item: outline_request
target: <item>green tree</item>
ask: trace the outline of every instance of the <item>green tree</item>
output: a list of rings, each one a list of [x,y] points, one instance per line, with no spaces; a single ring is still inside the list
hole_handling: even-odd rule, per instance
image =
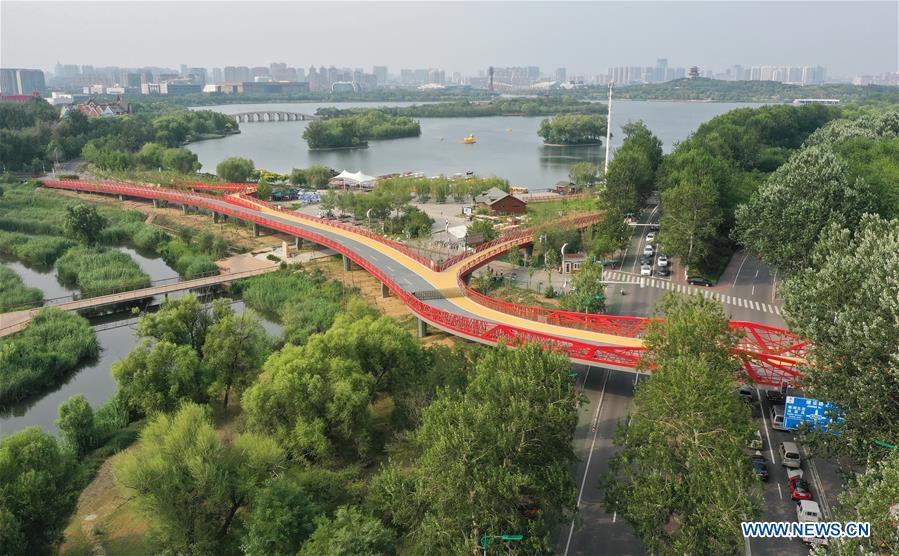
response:
[[[213,376],[212,391],[223,395],[223,404],[226,408],[232,388],[243,390],[254,381],[270,349],[270,340],[256,315],[250,310],[241,315],[230,314],[209,327],[203,348],[204,362]]]
[[[195,351],[189,345],[176,345],[165,340],[154,343],[146,340],[129,353],[127,357],[113,364],[111,371],[118,384],[118,394],[131,410],[137,411],[140,415],[152,415],[159,412],[170,412],[176,410],[184,401],[205,402],[211,378],[209,373],[201,363]]]
[[[895,505],[899,499],[899,450],[894,450],[885,456],[883,460],[871,464],[866,471],[853,477],[845,490],[839,497],[840,503],[836,509],[834,519],[841,522],[853,521],[868,522],[871,526],[871,536],[866,538],[844,539],[831,539],[826,552],[838,556],[855,556],[859,554],[899,554],[899,539],[896,534],[897,519],[895,515]]]
[[[603,487],[607,512],[615,511],[631,523],[647,550],[656,554],[732,554],[742,550],[743,541],[739,524],[757,513],[752,494],[754,479],[745,460],[744,447],[752,432],[749,408],[734,393],[734,378],[740,371],[739,362],[728,354],[737,340],[720,305],[697,295],[685,298],[669,294],[660,304],[666,320],[650,322],[644,340],[648,350],[640,367],[652,371],[652,376],[638,385],[628,425],[621,426],[615,442],[622,450],[611,459]]]
[[[670,255],[680,256],[688,267],[699,265],[712,250],[718,227],[722,217],[716,190],[712,185],[706,182],[683,183],[673,188],[663,191],[661,198],[662,214],[661,227],[663,231],[660,240]]]
[[[874,215],[864,215],[855,233],[832,224],[826,229],[810,255],[808,266],[791,275],[782,286],[787,321],[793,331],[813,344],[811,365],[803,371],[808,375],[803,384],[811,397],[831,402],[844,409],[845,421],[837,427],[841,435],[818,434],[816,440],[841,455],[848,456],[861,466],[884,452],[872,443],[879,440],[895,443],[899,436],[899,403],[896,398],[899,387],[899,326],[899,286],[895,278],[899,273],[899,220],[886,221]]]
[[[483,533],[513,532],[525,535],[519,550],[523,553],[550,553],[558,525],[570,519],[575,509],[577,493],[570,470],[575,459],[571,440],[577,421],[577,397],[568,375],[571,364],[559,353],[543,350],[538,344],[527,344],[514,351],[501,346],[487,351],[479,359],[466,389],[441,391],[435,401],[423,412],[422,423],[412,436],[413,459],[409,462],[393,461],[372,483],[370,503],[387,522],[407,532],[407,546],[411,554],[469,554],[478,550],[478,540]]]
[[[260,180],[257,185],[256,192],[257,198],[264,201],[270,199],[272,192],[272,187],[268,182],[264,180]]]
[[[562,298],[562,307],[570,311],[592,313],[601,313],[605,311],[605,285],[602,280],[602,268],[600,263],[594,263],[586,262],[574,276],[572,282],[573,290]]]
[[[165,301],[159,311],[141,314],[137,329],[139,335],[149,337],[179,345],[186,345],[191,347],[195,352],[200,353],[205,342],[207,331],[213,320],[207,310],[194,294],[187,294],[178,299],[170,299]]]
[[[604,116],[596,115],[572,114],[563,114],[550,119],[544,119],[539,126],[537,134],[549,145],[567,145],[600,144],[606,133],[607,120]]]
[[[479,234],[483,234],[483,241],[486,242],[493,240],[497,237],[497,233],[492,222],[488,220],[476,220],[466,229],[466,241],[469,241],[469,237],[473,237]]]
[[[63,539],[63,532],[77,503],[78,489],[75,462],[70,454],[60,448],[56,440],[36,427],[31,427],[0,439],[0,555],[53,553],[55,546]]]
[[[246,556],[295,555],[302,544],[316,529],[315,518],[321,514],[321,510],[295,481],[286,476],[280,476],[270,480],[255,494],[248,519],[247,529],[241,548]]]
[[[561,257],[559,252],[552,248],[548,248],[544,254],[544,263],[545,269],[548,275],[548,287],[552,288],[552,274],[559,269],[561,262]]]
[[[284,462],[284,453],[272,439],[250,434],[239,435],[231,445],[221,440],[210,422],[208,408],[188,402],[175,415],[159,414],[150,421],[141,433],[141,441],[138,448],[123,455],[115,467],[117,482],[131,493],[138,507],[150,520],[153,527],[166,548],[177,553],[203,554],[228,552],[233,542],[231,537],[232,525],[238,510],[250,503],[257,491]]]
[[[569,169],[569,180],[579,186],[593,186],[596,182],[597,179],[598,169],[596,165],[590,162],[583,161],[575,164]]]
[[[322,519],[315,531],[299,552],[299,556],[388,556],[396,554],[396,535],[376,519],[365,515],[357,508],[348,506],[339,508],[332,519]]]
[[[337,206],[338,197],[337,193],[333,190],[328,189],[325,193],[321,195],[321,200],[320,205],[323,211],[330,215]]]
[[[770,176],[746,204],[737,209],[736,239],[761,257],[763,261],[784,270],[800,269],[807,263],[809,254],[823,229],[832,224],[851,229],[855,228],[862,214],[873,211],[877,206],[864,180],[851,179],[844,163],[836,157],[830,149],[823,146],[814,146],[801,151]]]
[[[98,213],[95,206],[83,204],[67,206],[63,224],[66,235],[88,245],[95,245],[99,240],[100,235],[107,224],[106,219]]]
[[[331,169],[325,166],[313,166],[306,169],[306,178],[309,185],[315,188],[323,188],[327,186],[332,176]]]
[[[58,418],[56,423],[66,442],[80,455],[86,453],[96,443],[96,433],[94,421],[94,415],[91,405],[83,395],[79,394],[71,397],[58,407]]]
[[[368,407],[374,388],[374,378],[362,371],[358,362],[332,353],[323,342],[311,342],[305,346],[287,346],[270,357],[264,365],[264,379],[250,387],[243,395],[241,402],[251,428],[274,437],[297,458],[314,461],[326,460],[346,453],[354,457],[367,453],[369,442],[370,416]]]
[[[166,150],[165,147],[155,143],[145,143],[135,155],[135,162],[142,167],[148,169],[160,169],[163,165],[163,154]]]
[[[318,297],[304,297],[283,307],[281,314],[284,341],[297,345],[305,344],[311,335],[324,332],[330,328],[340,307],[336,302]]]
[[[247,182],[255,168],[253,161],[247,159],[236,157],[231,157],[220,162],[216,167],[216,173],[219,177],[228,182],[239,183]]]
[[[605,177],[605,185],[602,191],[602,198],[607,205],[615,208],[625,213],[636,211],[642,204],[653,188],[655,175],[648,158],[644,153],[634,149],[620,149],[610,162],[608,172]]]
[[[162,166],[168,169],[185,174],[193,173],[199,170],[202,166],[199,162],[196,154],[187,149],[181,148],[171,148],[163,150],[161,158]]]

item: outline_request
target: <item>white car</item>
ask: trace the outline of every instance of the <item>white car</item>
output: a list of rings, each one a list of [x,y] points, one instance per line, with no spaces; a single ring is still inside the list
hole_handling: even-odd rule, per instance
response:
[[[817,502],[809,500],[799,500],[796,505],[797,521],[801,523],[806,522],[816,523],[821,521],[821,512]],[[808,545],[828,545],[827,538],[815,537],[805,537],[801,540]]]
[[[655,232],[651,232],[647,234],[645,238],[645,242],[648,244],[652,244],[654,242],[655,238]]]
[[[640,274],[642,276],[651,276],[652,274],[652,266],[648,264],[643,264],[645,265],[641,265]]]
[[[643,254],[645,255],[652,256],[654,253],[654,249],[652,245],[648,244],[644,246]]]
[[[658,257],[657,261],[657,265],[660,267],[664,267],[668,266],[669,262],[667,255],[660,254]]]

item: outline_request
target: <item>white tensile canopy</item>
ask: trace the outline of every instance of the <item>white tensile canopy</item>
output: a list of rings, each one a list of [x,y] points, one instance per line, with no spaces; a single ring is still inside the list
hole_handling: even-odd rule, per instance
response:
[[[333,179],[341,180],[345,183],[356,185],[371,184],[373,185],[377,178],[364,174],[361,171],[353,173],[345,170]]]

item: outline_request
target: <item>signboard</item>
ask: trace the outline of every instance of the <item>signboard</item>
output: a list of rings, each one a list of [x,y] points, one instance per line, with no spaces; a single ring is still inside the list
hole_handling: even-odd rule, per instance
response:
[[[472,215],[472,207],[470,206],[465,206],[463,208],[462,207],[463,215],[470,216]]]
[[[814,430],[826,431],[828,426],[832,421],[831,415],[839,409],[831,403],[803,397],[787,396],[784,415],[784,427],[790,430],[798,429],[799,425],[804,423]],[[837,423],[841,423],[844,419],[837,416]]]

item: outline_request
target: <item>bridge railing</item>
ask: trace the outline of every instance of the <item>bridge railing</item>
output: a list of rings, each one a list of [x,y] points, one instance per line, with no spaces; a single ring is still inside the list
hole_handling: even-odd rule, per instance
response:
[[[314,222],[360,235],[378,242],[398,251],[426,267],[432,269],[436,269],[433,261],[413,251],[404,244],[360,227],[348,224],[326,220],[302,213],[285,210],[272,203],[253,198],[246,195],[234,195],[228,197],[228,201],[247,208],[256,209],[262,206],[270,210],[279,212],[292,217]]]
[[[423,302],[397,284],[392,278],[362,256],[342,243],[310,230],[248,211],[259,208],[246,200],[247,206],[229,206],[220,198],[198,193],[183,194],[162,188],[117,185],[107,186],[94,183],[79,183],[75,180],[45,180],[48,186],[162,199],[199,206],[272,229],[307,239],[342,254],[375,276],[422,319],[455,334],[484,342],[517,345],[527,342],[538,342],[547,349],[562,351],[572,359],[591,363],[635,367],[646,348],[591,344],[560,336],[536,332],[528,329],[457,314]],[[776,385],[788,383],[803,375],[789,358],[803,352],[806,344],[787,331],[752,323],[739,322],[731,325],[748,331],[744,338],[751,338],[735,350],[750,377],[757,383]],[[606,330],[610,334],[632,337],[637,336],[646,320],[638,317],[616,317],[564,312],[543,313],[544,309],[527,307],[498,300],[477,293],[480,301],[491,304],[501,312],[514,311],[514,315],[531,320],[557,318],[557,324],[599,332]],[[462,280],[464,273],[487,259],[499,256],[504,250],[497,249],[482,253],[468,261],[458,275],[460,286],[466,293],[473,292]],[[355,234],[357,229],[348,226]]]
[[[207,190],[229,192],[245,192],[249,190],[255,190],[259,184],[253,183],[218,183],[198,182],[174,181],[176,186],[197,190]]]

